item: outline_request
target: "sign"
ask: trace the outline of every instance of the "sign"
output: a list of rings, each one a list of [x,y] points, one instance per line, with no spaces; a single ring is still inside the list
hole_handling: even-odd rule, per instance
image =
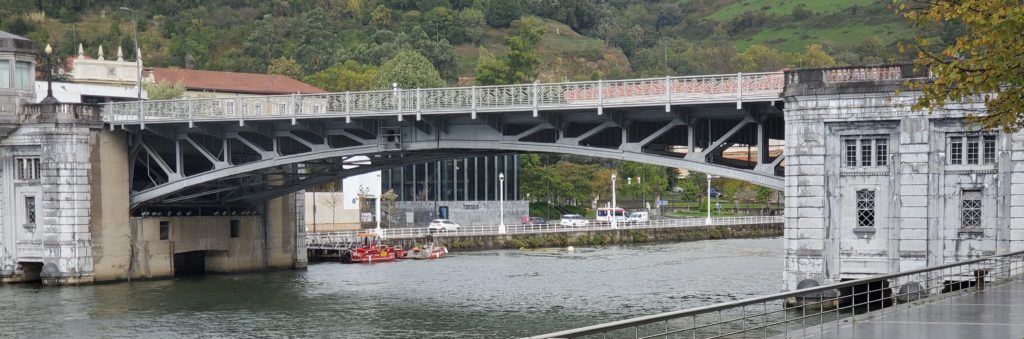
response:
[[[668,201],[666,200],[658,200],[657,199],[656,204],[660,206],[663,205],[668,205]]]

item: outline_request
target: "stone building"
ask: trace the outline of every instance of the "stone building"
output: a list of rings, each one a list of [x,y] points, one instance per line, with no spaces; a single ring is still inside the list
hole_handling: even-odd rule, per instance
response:
[[[968,116],[986,114],[983,103],[952,103],[932,112],[910,109],[919,93],[903,88],[905,81],[927,81],[909,65],[801,70],[787,73],[785,96],[786,146],[786,254],[785,287],[790,289],[921,268],[1024,249],[1024,134],[983,130],[968,121]]]

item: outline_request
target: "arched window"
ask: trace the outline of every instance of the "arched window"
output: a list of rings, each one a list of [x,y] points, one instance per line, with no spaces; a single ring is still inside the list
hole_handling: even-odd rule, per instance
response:
[[[857,190],[857,227],[875,227],[875,191],[869,189]]]

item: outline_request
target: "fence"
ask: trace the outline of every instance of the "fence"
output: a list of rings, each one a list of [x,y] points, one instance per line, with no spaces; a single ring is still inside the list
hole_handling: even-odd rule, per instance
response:
[[[556,223],[552,223],[537,225],[506,225],[506,234],[534,234],[621,229],[641,229],[691,227],[710,225],[715,226],[769,224],[781,224],[785,220],[780,216],[751,216],[743,217],[712,218],[710,224],[703,218],[667,219],[653,220],[641,222],[618,222],[614,224],[607,222],[589,222],[585,225],[579,226],[562,226]],[[432,231],[425,227],[382,229],[380,235],[385,238],[392,239],[409,239],[422,237],[431,234],[441,234],[452,237],[465,236],[483,236],[500,235],[498,225],[489,225],[487,226],[460,226],[457,230],[443,231]],[[372,233],[375,229],[368,229],[343,232],[324,232],[307,234],[307,243],[313,245],[331,243],[346,242],[361,233]]]
[[[884,275],[742,300],[652,315],[541,335],[532,338],[765,338],[779,335],[800,337],[834,335],[840,330],[840,323],[853,322],[868,316],[862,314],[873,311],[890,312],[907,304],[983,288],[987,284],[1004,282],[1024,275],[1024,251],[1010,253],[910,271]]]

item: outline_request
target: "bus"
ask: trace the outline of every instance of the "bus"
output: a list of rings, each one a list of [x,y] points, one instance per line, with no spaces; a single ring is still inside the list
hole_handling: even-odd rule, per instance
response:
[[[627,221],[626,211],[621,208],[598,208],[596,214],[596,221],[601,222],[611,222],[613,218],[618,222],[623,222]]]

